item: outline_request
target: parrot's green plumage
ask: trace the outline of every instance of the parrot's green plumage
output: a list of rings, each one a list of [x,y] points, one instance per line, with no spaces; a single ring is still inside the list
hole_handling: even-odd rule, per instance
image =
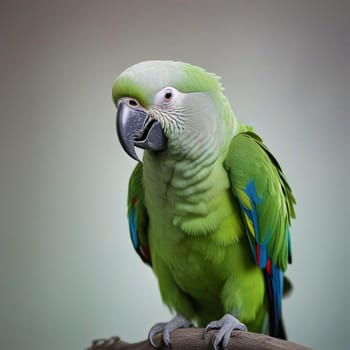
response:
[[[113,88],[113,98],[118,108],[118,133],[124,148],[132,156],[136,159],[131,143],[140,141],[145,150],[142,162],[136,166],[129,183],[128,210],[131,237],[135,248],[143,260],[151,266],[158,279],[162,300],[182,318],[194,321],[201,326],[220,319],[226,314],[232,314],[247,326],[250,331],[269,333],[276,336],[284,336],[281,324],[281,302],[283,287],[283,273],[291,259],[291,252],[289,232],[290,220],[294,215],[293,206],[295,202],[290,188],[277,162],[260,138],[247,126],[237,121],[223,92],[218,77],[198,67],[180,62],[166,61],[146,61],[130,67],[117,78]],[[232,326],[228,331],[225,321],[219,324],[211,323],[209,328],[222,328],[231,334]],[[143,117],[137,130],[130,134],[136,119]],[[220,335],[217,344],[222,341],[223,345],[227,345],[227,339]],[[165,330],[156,326],[155,333]],[[240,322],[233,327],[242,329]]]

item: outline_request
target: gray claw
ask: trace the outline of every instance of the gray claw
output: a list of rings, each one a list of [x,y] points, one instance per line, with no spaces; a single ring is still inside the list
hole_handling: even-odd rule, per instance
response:
[[[231,334],[233,330],[238,330],[247,331],[247,327],[231,314],[225,314],[220,320],[216,320],[209,323],[204,330],[203,335],[203,339],[207,332],[212,329],[219,329],[216,334],[212,338],[212,345],[215,350],[219,350],[220,343],[224,349],[226,349],[230,339]]]
[[[161,345],[157,345],[154,340],[154,338],[157,334],[161,333],[164,330],[166,323],[164,322],[165,323],[161,322],[163,323],[158,323],[153,326],[150,330],[148,334],[148,339],[150,343],[152,346],[153,347],[157,349],[161,347]]]
[[[186,318],[181,315],[176,315],[173,319],[168,322],[164,322],[155,324],[150,330],[148,335],[148,339],[150,343],[153,347],[157,349],[161,347],[161,345],[157,345],[154,340],[154,337],[162,332],[162,338],[164,343],[166,347],[171,347],[171,341],[170,336],[173,331],[180,328],[185,328],[193,326],[192,322],[188,321]]]

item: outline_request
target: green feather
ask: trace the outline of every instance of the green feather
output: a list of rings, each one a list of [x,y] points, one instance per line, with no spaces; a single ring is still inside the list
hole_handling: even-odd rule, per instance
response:
[[[134,97],[146,108],[153,108],[154,95],[164,87],[171,86],[186,94],[185,105],[175,112],[184,118],[184,134],[168,135],[168,149],[160,153],[144,151],[143,165],[136,166],[129,185],[129,211],[133,205],[136,215],[138,237],[141,243],[151,251],[153,269],[158,279],[162,299],[170,308],[201,325],[222,317],[224,313],[233,313],[253,331],[261,332],[268,308],[263,273],[254,260],[250,245],[256,238],[254,229],[241,208],[240,203],[248,208],[252,206],[251,200],[244,192],[249,181],[254,181],[258,195],[263,201],[258,208],[260,237],[258,244],[268,238],[268,253],[276,264],[286,270],[288,255],[288,243],[286,228],[294,214],[294,197],[278,163],[259,137],[253,133],[251,128],[237,121],[222,90],[218,77],[201,68],[180,62],[164,61],[146,61],[129,68],[118,77],[113,88],[113,99],[116,104],[121,97]],[[202,101],[207,108],[201,110],[196,101]],[[207,116],[209,106],[213,115]],[[134,196],[138,202],[132,204]]]
[[[231,143],[229,152],[226,160],[225,165],[228,170],[232,187],[233,194],[242,202],[247,200],[242,197],[242,193],[250,181],[253,181],[258,195],[262,199],[262,203],[257,205],[259,224],[259,230],[260,236],[258,240],[254,232],[251,232],[258,244],[262,244],[269,238],[267,246],[268,253],[272,258],[273,262],[284,271],[286,270],[288,261],[288,242],[286,229],[290,222],[291,217],[294,217],[294,208],[295,200],[287,183],[280,167],[275,159],[259,137],[255,134],[251,132],[247,132],[234,137]]]
[[[112,96],[115,103],[122,97],[132,97],[137,99],[144,107],[148,107],[152,104],[155,93],[164,87],[171,86],[184,93],[197,92],[204,92],[219,93],[222,89],[219,81],[219,77],[212,73],[208,73],[202,68],[181,62],[167,61],[145,61],[130,67],[117,78],[112,90]]]

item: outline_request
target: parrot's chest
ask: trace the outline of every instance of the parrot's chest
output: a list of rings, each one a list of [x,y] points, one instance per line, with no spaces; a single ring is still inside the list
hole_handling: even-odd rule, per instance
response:
[[[221,288],[232,271],[227,271],[228,258],[226,248],[215,246],[211,240],[206,237],[191,237],[184,234],[178,228],[170,227],[167,231],[179,236],[179,239],[172,237],[167,238],[168,234],[160,238],[157,229],[154,233],[151,229],[149,235],[151,251],[156,261],[159,259],[160,263],[165,265],[176,284],[184,291],[196,299],[207,299],[216,298],[220,295]],[[155,265],[155,271],[159,279],[163,277],[158,274]]]
[[[225,271],[224,265],[226,264],[226,259],[224,258],[219,261],[214,261],[216,260],[207,258],[211,248],[209,245],[205,250],[204,246],[201,251],[195,248],[195,242],[190,241],[189,239],[187,252],[181,252],[176,254],[176,262],[172,264],[172,268],[171,269],[174,279],[181,289],[185,291],[198,300],[205,302],[214,299],[219,300],[218,296],[220,295],[222,287],[229,276]],[[222,255],[225,252],[221,252]]]
[[[239,237],[243,234],[243,229],[237,209],[227,194],[223,193],[217,200],[222,203],[223,207],[218,207],[205,217],[198,215],[192,215],[181,217],[164,201],[160,206],[160,215],[150,215],[149,230],[149,240],[152,257],[155,262],[154,268],[158,278],[163,278],[157,271],[157,263],[165,265],[177,285],[200,303],[206,304],[220,301],[220,294],[223,286],[227,280],[234,272],[234,268],[240,255],[234,252],[239,249]],[[211,202],[206,205],[215,207]]]
[[[144,163],[144,181],[145,199],[149,217],[149,229],[148,234],[153,266],[159,280],[163,278],[161,271],[165,270],[169,272],[172,278],[181,289],[202,303],[210,302],[210,300],[220,300],[219,296],[223,286],[228,278],[234,273],[235,260],[240,256],[234,254],[244,230],[238,205],[232,196],[226,171],[220,164],[209,171],[198,169],[197,174],[201,174],[201,178],[183,177],[181,163],[177,163],[175,168],[166,168],[165,163],[156,162],[152,161]]]

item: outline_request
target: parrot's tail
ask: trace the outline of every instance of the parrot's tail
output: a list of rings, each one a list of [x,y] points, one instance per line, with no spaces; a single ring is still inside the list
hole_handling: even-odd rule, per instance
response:
[[[277,327],[277,332],[274,336],[281,339],[286,340],[287,340],[287,335],[285,329],[284,323],[282,317],[281,317],[279,321],[278,328]]]
[[[273,281],[270,274],[267,269],[263,269],[265,280],[265,284],[267,292],[268,301],[269,309],[269,332],[271,336],[286,340],[287,340],[287,337],[281,313],[281,305],[276,305],[276,303],[281,303],[282,295],[288,295],[292,289],[292,285],[289,279],[288,280],[285,276],[282,281],[282,288],[284,286],[282,293],[279,296],[276,292],[276,286],[274,286]]]
[[[278,323],[277,330],[275,334],[272,334],[276,337],[282,339],[287,340],[287,335],[286,333],[284,324],[283,319],[281,316],[280,319]],[[285,275],[283,279],[284,280],[283,287],[283,298],[287,297],[292,293],[293,287],[292,283],[289,278],[288,279]]]

